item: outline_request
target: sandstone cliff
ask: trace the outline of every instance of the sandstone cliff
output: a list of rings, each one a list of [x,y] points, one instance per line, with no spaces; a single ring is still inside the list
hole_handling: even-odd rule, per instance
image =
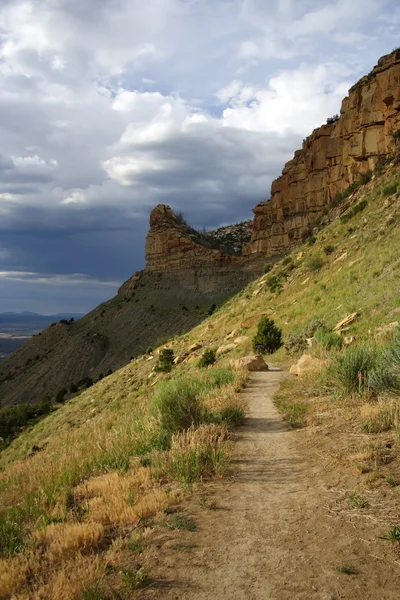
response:
[[[338,192],[342,192],[363,173],[374,169],[382,159],[394,153],[399,138],[394,135],[400,128],[400,49],[381,58],[377,66],[350,89],[348,97],[343,100],[339,119],[317,129],[303,142],[303,146],[285,166],[280,177],[272,183],[271,200],[255,206],[252,239],[243,252],[248,256],[260,254],[267,258],[281,255],[300,243],[308,234],[316,219],[329,204]]]
[[[260,273],[262,269],[257,261],[238,255],[236,247],[230,254],[215,247],[221,245],[219,236],[213,237],[210,233],[203,235],[191,228],[166,205],[158,205],[150,214],[150,229],[146,242],[146,272],[170,272],[175,274],[185,288],[202,293],[225,295],[236,292]],[[233,231],[234,227],[230,227],[231,236],[235,237]]]

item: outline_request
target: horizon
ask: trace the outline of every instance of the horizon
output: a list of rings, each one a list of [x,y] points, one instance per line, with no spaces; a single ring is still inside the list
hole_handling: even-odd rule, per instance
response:
[[[1,147],[0,168],[3,186],[0,195],[0,313],[31,311],[45,316],[59,313],[84,314],[115,294],[122,282],[144,266],[144,244],[150,211],[157,203],[169,204],[175,212],[183,211],[187,220],[198,230],[251,219],[253,206],[269,197],[270,185],[312,130],[340,111],[341,102],[352,85],[371,70],[381,56],[390,53],[399,43],[400,6],[393,0],[365,0],[361,6],[349,0],[311,1],[304,7],[290,0],[230,0],[218,3],[177,0],[150,0],[145,6],[137,0],[103,1],[88,0],[82,10],[63,0],[55,6],[47,0],[5,2],[0,10]]]

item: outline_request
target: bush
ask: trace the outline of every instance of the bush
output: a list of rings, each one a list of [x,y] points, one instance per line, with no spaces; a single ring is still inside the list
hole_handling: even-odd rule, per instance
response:
[[[316,272],[318,271],[324,266],[325,262],[322,256],[320,255],[315,255],[310,257],[307,261],[306,266],[311,272]]]
[[[272,270],[273,266],[272,264],[267,263],[264,268],[264,274],[266,274],[270,272]]]
[[[276,326],[273,320],[269,319],[266,315],[260,319],[257,327],[257,331],[253,339],[253,346],[254,350],[263,353],[267,353],[271,354],[278,350],[283,345],[282,340],[282,330]]]
[[[281,278],[275,275],[272,275],[267,278],[266,282],[268,287],[272,293],[280,293],[282,290],[282,283]]]
[[[203,352],[203,353],[199,360],[198,365],[201,368],[205,368],[215,363],[216,361],[216,353],[215,349],[208,349]]]
[[[311,246],[315,244],[317,240],[317,239],[315,235],[311,235],[313,236],[308,237],[306,241],[307,245]]]
[[[360,346],[352,348],[348,348],[336,357],[329,369],[329,374],[334,385],[338,387],[342,394],[362,394],[371,389],[370,382],[370,377],[377,365],[379,356],[376,348],[369,346]]]
[[[78,391],[78,389],[77,385],[73,384],[71,384],[70,389],[71,390],[69,390],[71,394],[77,393]]]
[[[326,123],[326,124],[330,125],[333,124],[339,120],[339,116],[340,115],[336,114],[331,117],[327,118]]]
[[[400,395],[400,327],[394,333],[394,340],[383,351],[376,369],[371,373],[370,380],[370,385],[373,390],[377,392],[388,392],[396,395]]]
[[[323,348],[328,351],[334,349],[341,350],[343,346],[343,338],[338,334],[334,332],[330,332],[320,329],[315,332],[315,336],[318,341]]]
[[[324,246],[323,249],[324,252],[327,256],[333,254],[335,250],[335,246],[331,245],[332,244],[328,244]]]
[[[366,208],[368,204],[367,200],[363,200],[348,210],[345,214],[340,217],[340,219],[342,223],[346,223],[351,219],[357,214],[361,212]]]
[[[303,351],[307,348],[307,344],[306,337],[303,332],[298,334],[289,334],[285,340],[284,347],[288,353],[293,354],[299,353]]]
[[[155,369],[156,372],[170,372],[173,366],[174,362],[174,351],[168,348],[164,348],[160,353]]]
[[[327,329],[325,323],[322,319],[317,318],[315,319],[311,319],[305,326],[303,330],[303,335],[307,338],[309,338],[313,337],[317,330],[327,331]]]
[[[156,392],[153,397],[153,408],[159,417],[162,429],[170,434],[181,431],[200,424],[206,416],[206,412],[200,399],[201,384],[199,380],[185,375],[181,375],[167,382],[162,382],[158,387]]]
[[[23,427],[27,425],[35,419],[41,416],[48,414],[51,410],[51,403],[45,400],[36,405],[32,405],[28,404],[24,405],[16,405],[4,407],[0,409],[0,437],[6,439],[13,436]]]
[[[216,311],[217,307],[215,303],[213,303],[210,307],[208,311],[207,312],[208,316],[211,316]]]
[[[64,388],[60,390],[57,392],[55,400],[57,403],[63,403],[65,399],[65,395],[67,394],[67,390]]]
[[[395,182],[385,186],[382,191],[383,195],[386,196],[392,195],[396,193],[399,187],[399,182]]]

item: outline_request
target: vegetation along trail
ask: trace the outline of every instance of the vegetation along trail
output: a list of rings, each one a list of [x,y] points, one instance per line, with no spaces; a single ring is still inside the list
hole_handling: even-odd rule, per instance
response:
[[[376,539],[375,526],[367,521],[355,523],[331,509],[338,493],[328,482],[339,478],[339,473],[328,472],[316,449],[309,448],[304,432],[289,429],[273,404],[273,397],[284,374],[276,369],[268,372],[253,373],[244,392],[248,406],[248,417],[244,426],[239,429],[233,457],[234,475],[230,480],[220,480],[206,485],[200,499],[191,504],[190,509],[198,525],[198,532],[176,532],[160,535],[153,559],[153,572],[161,585],[142,590],[141,597],[205,600],[256,600],[317,599],[332,600],[342,598],[373,600],[398,598],[400,564],[385,555],[385,542]],[[181,551],[171,553],[171,547]]]

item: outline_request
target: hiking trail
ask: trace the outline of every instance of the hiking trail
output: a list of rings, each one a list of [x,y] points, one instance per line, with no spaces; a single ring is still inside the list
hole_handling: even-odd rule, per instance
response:
[[[205,484],[204,489],[210,508],[206,510],[198,500],[190,503],[188,509],[200,528],[195,532],[174,532],[160,535],[153,558],[153,570],[158,580],[140,596],[181,600],[340,600],[391,600],[399,597],[400,563],[375,554],[373,541],[376,530],[373,523],[352,520],[329,509],[337,494],[326,481],[327,476],[335,481],[336,473],[327,473],[324,461],[315,457],[315,447],[312,453],[298,438],[305,433],[290,429],[273,404],[273,397],[284,374],[277,369],[266,372],[251,373],[248,385],[243,392],[248,407],[246,423],[237,430],[233,459],[233,477]],[[178,541],[184,551],[178,552],[172,548]],[[354,573],[345,573],[350,566]]]

